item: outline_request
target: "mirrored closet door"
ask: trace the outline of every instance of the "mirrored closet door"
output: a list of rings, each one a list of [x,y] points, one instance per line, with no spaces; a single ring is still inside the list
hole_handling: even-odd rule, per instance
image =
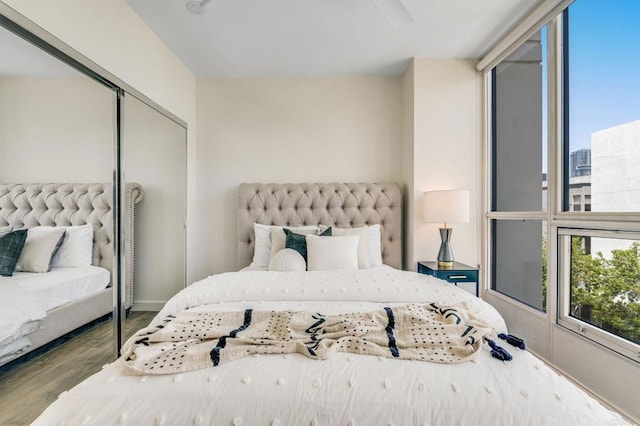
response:
[[[19,326],[0,325],[0,413],[12,413],[8,423],[30,423],[23,413],[39,413],[64,390],[70,388],[112,360],[127,336],[148,324],[165,302],[186,285],[186,125],[115,76],[104,77],[91,61],[70,49],[60,51],[46,40],[61,44],[48,34],[43,41],[30,33],[39,31],[32,23],[25,29],[0,14],[0,146],[0,250],[11,248],[15,263],[10,267],[0,264],[0,316]],[[3,7],[2,14],[13,12]]]
[[[11,375],[35,389],[50,386],[53,378],[58,386],[69,388],[93,372],[78,357],[89,357],[99,365],[113,360],[111,315],[113,308],[114,261],[113,196],[113,155],[116,136],[116,92],[59,60],[0,25],[0,175],[0,250],[11,257],[11,265],[3,264],[0,273],[0,309],[6,322],[0,325],[0,378]],[[19,413],[20,399],[10,400],[5,388],[2,402],[13,405],[9,412],[0,407],[1,413]],[[79,340],[93,332],[90,345]],[[50,391],[52,400],[58,395]]]
[[[169,298],[185,287],[186,267],[185,255],[186,251],[186,129],[179,124],[129,93],[125,93],[123,111],[123,155],[124,185],[127,195],[133,189],[138,196],[125,196],[125,216],[123,222],[134,225],[125,227],[125,242],[133,236],[136,242],[134,256],[124,253],[129,263],[126,268],[125,275],[133,274],[134,289],[133,318],[138,311],[157,312]],[[135,220],[131,220],[131,215],[135,215]]]

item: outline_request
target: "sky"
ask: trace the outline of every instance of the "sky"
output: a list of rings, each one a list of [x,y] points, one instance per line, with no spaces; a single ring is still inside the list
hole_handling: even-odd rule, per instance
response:
[[[577,0],[569,7],[569,95],[570,151],[590,147],[590,136],[593,132],[636,120],[640,120],[640,0]]]

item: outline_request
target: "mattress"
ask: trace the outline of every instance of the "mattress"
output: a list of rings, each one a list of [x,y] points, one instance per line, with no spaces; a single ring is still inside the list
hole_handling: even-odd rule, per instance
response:
[[[107,287],[110,281],[110,274],[108,270],[95,266],[85,266],[83,267],[70,267],[52,268],[50,272],[46,273],[18,272],[14,273],[13,277],[0,277],[0,286],[5,280],[9,280],[31,294],[46,311],[50,310],[103,289]]]
[[[256,354],[216,366],[178,374],[137,376],[123,374],[124,361],[120,359],[61,395],[33,424],[148,424],[317,425],[553,425],[578,425],[627,424],[620,416],[612,412],[528,352],[502,344],[514,355],[511,362],[495,360],[486,346],[471,361],[455,364],[424,362],[338,352],[323,360],[314,360],[300,354]],[[290,272],[249,271],[216,275],[192,285],[172,298],[151,323],[158,326],[169,315],[185,311],[237,311],[250,308],[264,310],[302,310],[332,314],[369,311],[405,303],[429,303],[462,306],[497,332],[507,331],[503,319],[494,308],[463,290],[430,276],[384,268],[354,271]]]

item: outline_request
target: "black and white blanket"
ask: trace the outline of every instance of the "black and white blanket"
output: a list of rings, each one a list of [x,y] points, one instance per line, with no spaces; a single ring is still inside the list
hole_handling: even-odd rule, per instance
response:
[[[178,373],[214,366],[252,354],[270,354],[299,353],[315,359],[325,359],[335,351],[404,359],[410,359],[441,363],[456,363],[470,360],[482,346],[483,337],[494,334],[494,330],[481,322],[461,305],[441,306],[435,303],[425,304],[408,304],[370,312],[333,315],[301,311],[261,311],[249,309],[237,312],[194,312],[186,311],[167,316],[161,323],[141,330],[123,346],[124,373],[133,375]]]

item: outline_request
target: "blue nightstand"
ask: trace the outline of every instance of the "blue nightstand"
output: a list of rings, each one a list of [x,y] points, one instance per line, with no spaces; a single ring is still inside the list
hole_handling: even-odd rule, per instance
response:
[[[447,268],[439,267],[437,262],[418,261],[417,272],[423,274],[430,275],[447,281],[457,286],[463,283],[469,283],[474,284],[476,297],[479,296],[479,285],[478,276],[479,272],[478,268],[454,261],[453,267]],[[461,285],[459,286],[463,288],[467,286]]]

